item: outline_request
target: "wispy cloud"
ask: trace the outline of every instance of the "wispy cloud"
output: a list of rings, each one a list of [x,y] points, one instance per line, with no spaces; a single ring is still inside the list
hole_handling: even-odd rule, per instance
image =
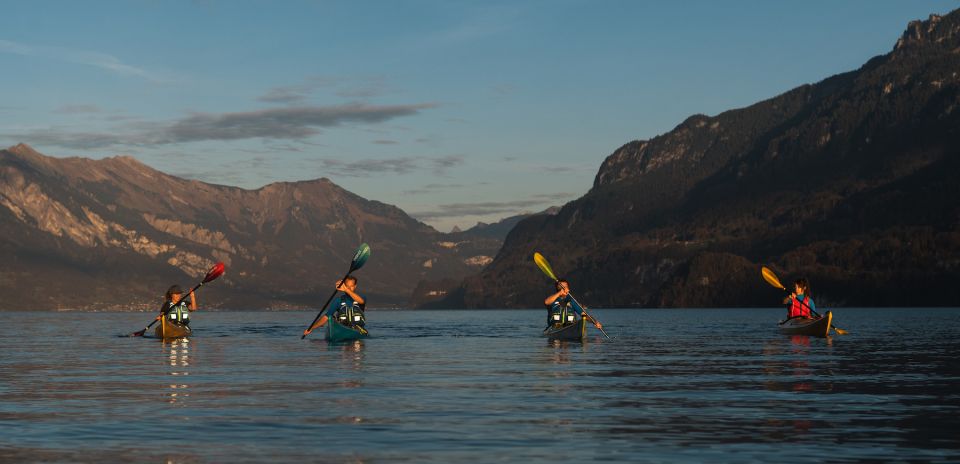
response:
[[[430,220],[476,216],[501,215],[512,215],[528,213],[531,208],[541,209],[551,205],[553,201],[563,198],[571,198],[570,194],[561,192],[553,194],[540,194],[532,196],[527,199],[497,202],[455,203],[437,205],[435,210],[414,212],[410,215],[420,220]]]
[[[170,82],[170,78],[124,62],[119,58],[109,54],[96,51],[76,50],[62,47],[34,45],[5,40],[0,40],[0,53],[5,53],[42,58],[83,65],[96,67],[119,75],[139,77],[154,82]]]
[[[141,122],[120,127],[110,132],[75,132],[55,127],[23,133],[3,134],[8,137],[39,145],[45,144],[75,149],[92,149],[116,146],[148,146],[201,141],[225,141],[257,138],[279,140],[302,140],[320,133],[320,129],[334,127],[349,123],[364,124],[376,124],[400,117],[414,115],[425,109],[433,108],[435,104],[420,104],[380,106],[360,104],[352,104],[333,106],[309,106],[269,109],[246,112],[222,113],[195,113],[175,121],[164,123],[151,123]],[[445,158],[439,158],[435,161],[439,167],[450,161]]]
[[[305,138],[319,133],[318,128],[333,127],[349,122],[364,123],[377,123],[403,116],[413,115],[424,109],[433,108],[433,104],[378,106],[359,104],[349,104],[334,106],[312,106],[270,109],[247,112],[216,114],[194,114],[175,122],[164,131],[157,143],[171,143],[210,140],[233,140],[255,138],[294,139]]]
[[[418,195],[432,193],[454,189],[463,188],[465,184],[447,184],[434,183],[423,185],[422,187],[415,189],[405,190],[401,192],[404,195]]]
[[[307,101],[314,93],[327,88],[335,95],[346,98],[361,99],[369,98],[384,94],[387,88],[386,79],[380,76],[363,77],[312,76],[307,78],[301,83],[275,87],[270,89],[263,95],[257,98],[258,101],[283,104],[297,104]]]
[[[103,110],[96,105],[90,104],[79,104],[75,105],[64,105],[55,110],[56,113],[65,114],[80,114],[99,113]]]
[[[441,176],[449,169],[464,163],[463,158],[458,156],[449,156],[447,157],[401,157],[378,159],[347,160],[336,158],[322,158],[315,160],[320,163],[322,171],[328,174],[341,177],[368,177],[375,174],[391,173],[396,174],[406,174],[414,172],[428,171]]]

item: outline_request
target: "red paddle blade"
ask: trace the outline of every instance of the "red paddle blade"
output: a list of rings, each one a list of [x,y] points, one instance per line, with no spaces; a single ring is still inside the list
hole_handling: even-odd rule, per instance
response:
[[[221,276],[225,271],[225,266],[223,262],[219,262],[215,264],[207,274],[203,280],[203,283],[207,283]]]

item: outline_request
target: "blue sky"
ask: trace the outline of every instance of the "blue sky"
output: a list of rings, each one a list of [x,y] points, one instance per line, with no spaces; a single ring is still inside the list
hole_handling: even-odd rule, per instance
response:
[[[955,1],[614,1],[344,1],[145,1],[7,2],[0,37],[0,147],[26,142],[47,155],[101,158],[125,153],[165,172],[214,183],[256,188],[272,182],[327,178],[363,197],[394,204],[441,231],[541,209],[577,198],[589,189],[601,161],[625,142],[661,135],[695,112],[715,115],[860,66],[871,57],[889,51],[909,21],[958,7]]]

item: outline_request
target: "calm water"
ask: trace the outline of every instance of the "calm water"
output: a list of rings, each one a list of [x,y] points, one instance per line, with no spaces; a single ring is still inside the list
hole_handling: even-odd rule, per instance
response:
[[[835,312],[835,323],[851,333],[826,339],[779,336],[773,327],[783,310],[595,310],[613,338],[605,341],[594,329],[586,343],[554,344],[538,337],[543,318],[541,311],[370,311],[368,327],[376,338],[345,345],[328,345],[319,330],[302,342],[298,335],[314,313],[196,313],[193,338],[168,344],[153,339],[117,337],[143,327],[151,316],[145,313],[1,313],[0,340],[0,461],[261,462],[269,461],[352,462],[553,461],[752,462],[960,461],[960,311],[944,309],[843,309]]]

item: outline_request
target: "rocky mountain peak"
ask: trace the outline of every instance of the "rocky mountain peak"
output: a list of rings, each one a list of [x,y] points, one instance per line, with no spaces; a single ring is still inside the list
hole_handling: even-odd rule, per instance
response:
[[[918,20],[910,22],[902,35],[897,41],[894,47],[895,52],[916,47],[931,43],[938,44],[948,41],[960,35],[960,18],[958,18],[958,12],[955,11],[945,16],[931,14],[928,19],[924,21]]]

